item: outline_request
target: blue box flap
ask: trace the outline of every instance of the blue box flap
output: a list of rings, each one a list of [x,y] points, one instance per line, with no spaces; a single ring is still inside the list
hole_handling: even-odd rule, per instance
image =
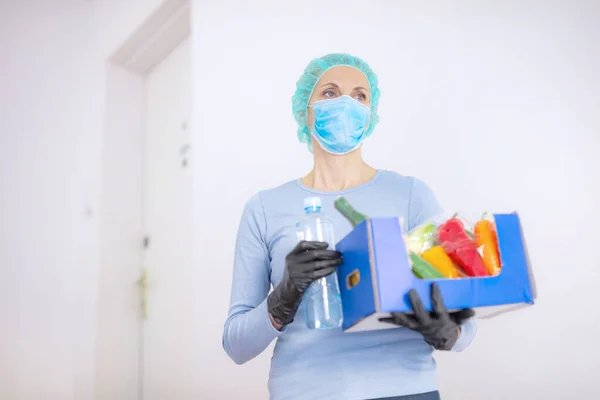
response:
[[[363,318],[376,312],[375,295],[373,277],[374,266],[372,266],[370,260],[371,254],[369,250],[369,238],[367,221],[363,221],[336,245],[336,249],[343,253],[344,260],[344,264],[338,268],[337,273],[344,313],[342,329],[346,329],[354,325]]]

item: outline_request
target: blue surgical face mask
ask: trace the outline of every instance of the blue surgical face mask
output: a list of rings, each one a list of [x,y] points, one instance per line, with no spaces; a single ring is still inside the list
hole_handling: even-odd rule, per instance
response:
[[[323,100],[313,103],[314,125],[312,134],[324,150],[332,154],[339,155],[347,154],[360,146],[365,138],[366,129],[370,116],[370,108],[366,106],[349,96],[344,95],[335,99],[327,100]]]

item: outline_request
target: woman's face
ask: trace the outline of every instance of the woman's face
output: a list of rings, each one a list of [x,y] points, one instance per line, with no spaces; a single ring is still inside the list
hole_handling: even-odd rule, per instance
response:
[[[368,81],[364,74],[355,68],[347,66],[336,66],[326,71],[317,83],[308,104],[311,105],[317,101],[337,98],[343,95],[347,95],[355,99],[370,108],[370,94]],[[314,122],[313,108],[309,106],[307,115],[307,124],[312,129]]]

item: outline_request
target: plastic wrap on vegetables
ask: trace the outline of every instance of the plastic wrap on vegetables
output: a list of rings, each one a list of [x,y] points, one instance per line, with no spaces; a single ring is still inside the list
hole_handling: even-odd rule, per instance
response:
[[[475,277],[489,276],[481,256],[477,249],[475,241],[468,235],[463,223],[459,218],[452,218],[439,226],[436,233],[438,242],[445,252],[468,276]]]
[[[475,239],[478,250],[482,256],[484,265],[487,270],[488,274],[494,276],[500,274],[501,267],[496,229],[494,223],[490,220],[492,217],[484,213],[481,219],[475,224],[474,231]]]
[[[428,262],[446,278],[459,278],[465,276],[460,270],[454,263],[451,258],[447,255],[441,246],[437,245],[430,248],[421,254],[421,256],[424,260]]]
[[[407,234],[407,250],[414,253],[419,254],[430,248],[434,245],[435,241],[435,234],[437,227],[432,223],[427,223],[417,227]]]

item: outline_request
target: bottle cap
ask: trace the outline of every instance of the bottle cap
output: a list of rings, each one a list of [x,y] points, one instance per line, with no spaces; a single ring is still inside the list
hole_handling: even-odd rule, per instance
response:
[[[306,197],[308,198],[304,198],[304,209],[311,208],[320,208],[321,206],[321,199],[318,197]]]

